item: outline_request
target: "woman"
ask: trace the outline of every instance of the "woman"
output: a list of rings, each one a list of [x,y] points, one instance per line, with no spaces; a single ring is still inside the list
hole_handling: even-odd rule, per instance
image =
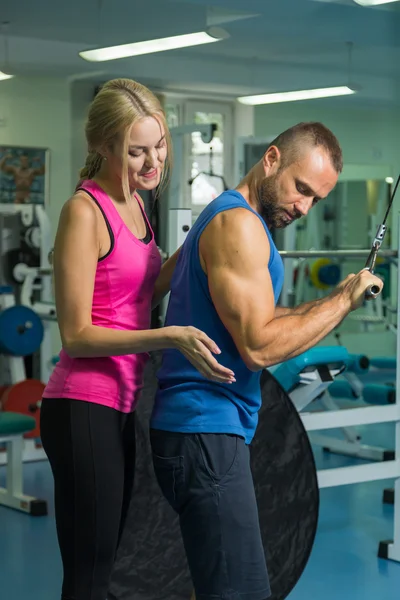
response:
[[[56,308],[63,348],[59,360],[45,389],[41,410],[41,438],[54,475],[56,524],[64,572],[62,600],[105,600],[116,551],[126,515],[133,484],[135,453],[134,411],[143,382],[143,371],[148,351],[172,347],[181,351],[204,376],[222,382],[232,382],[234,373],[218,364],[212,353],[219,353],[218,347],[204,333],[193,328],[175,327],[150,330],[150,309],[167,293],[178,252],[161,267],[161,258],[137,190],[151,190],[166,182],[171,152],[170,138],[164,114],[156,97],[146,88],[131,80],[120,79],[108,82],[96,96],[90,107],[86,129],[89,152],[76,193],[66,203],[61,212],[53,255]]]

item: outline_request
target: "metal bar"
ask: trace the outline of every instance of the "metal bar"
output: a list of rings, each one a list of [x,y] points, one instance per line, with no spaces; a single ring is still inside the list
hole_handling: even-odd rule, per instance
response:
[[[24,439],[23,448],[22,462],[34,462],[38,461],[47,460],[47,455],[42,447],[36,447],[35,440],[31,439]],[[7,452],[0,452],[0,466],[7,465]],[[6,436],[4,437],[0,437],[0,444],[9,441],[16,436]]]
[[[354,250],[348,249],[350,250],[323,250],[283,251],[279,252],[282,258],[315,258],[320,257],[343,258],[364,258],[368,257],[371,251],[370,249],[360,249]],[[379,257],[398,257],[398,250],[379,250]]]
[[[398,474],[394,484],[394,516],[393,539],[393,543],[390,547],[389,552],[389,559],[400,561],[400,474]],[[396,368],[396,404],[394,405],[400,412],[400,336],[397,331],[397,345]],[[395,449],[395,455],[398,459],[400,455],[400,416],[395,427],[395,438],[396,442]],[[397,323],[399,323],[400,315],[400,273],[398,270],[397,275]],[[400,239],[400,229],[398,228],[397,246],[399,249]],[[400,212],[398,215],[398,227],[400,226]]]
[[[38,274],[43,276],[48,275],[52,275],[53,273],[53,271],[51,267],[39,267],[37,270]]]
[[[400,422],[400,404],[394,404],[390,406],[373,406],[333,411],[323,412],[300,413],[300,416],[307,431],[316,431],[326,429],[333,429],[337,428],[388,422]]]
[[[375,462],[383,462],[387,456],[387,448],[365,445],[367,444],[362,444],[357,440],[353,441],[353,440],[342,439],[329,435],[310,433],[310,440],[313,445],[317,445],[329,451],[329,453],[338,454]],[[330,471],[334,471],[334,469],[330,469]]]
[[[7,491],[13,496],[22,494],[23,488],[23,475],[22,471],[23,467],[22,459],[24,438],[21,436],[16,436],[9,439],[7,443],[7,458],[6,481]]]
[[[376,463],[364,465],[319,470],[317,473],[318,477],[318,484],[320,488],[333,487],[343,485],[348,485],[358,483],[389,479],[400,476],[400,460],[394,461],[385,461],[381,463]]]
[[[0,487],[0,506],[4,506],[10,508],[18,510],[25,513],[30,514],[31,512],[31,503],[35,502],[36,498],[24,495],[25,494],[10,494],[7,489]]]

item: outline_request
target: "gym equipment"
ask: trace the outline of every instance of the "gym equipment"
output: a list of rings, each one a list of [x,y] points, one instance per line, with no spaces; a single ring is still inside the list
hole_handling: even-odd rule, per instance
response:
[[[314,287],[322,290],[326,290],[337,285],[340,281],[341,273],[340,266],[327,258],[320,258],[313,262],[310,268],[310,280]]]
[[[25,434],[25,438],[30,438],[34,439],[40,437],[40,407],[43,392],[45,388],[45,384],[38,380],[28,379],[6,388],[0,398],[0,403],[3,411],[17,413],[21,415],[26,415],[35,420],[35,427]]]
[[[329,389],[329,392],[332,397],[337,398],[356,399],[360,397],[351,385],[347,379],[343,379],[341,380],[337,380],[333,382]]]
[[[396,368],[396,400],[395,404],[359,407],[343,410],[334,410],[327,412],[308,412],[303,411],[300,415],[307,431],[311,436],[311,432],[342,428],[352,428],[358,425],[368,425],[376,423],[391,422],[396,425],[396,455],[387,460],[348,467],[326,469],[318,471],[318,482],[320,488],[386,479],[395,479],[393,494],[394,502],[394,524],[393,539],[389,541],[384,541],[379,544],[378,557],[400,562],[400,412],[400,337],[395,329],[397,335]],[[312,259],[320,257],[331,257],[339,259],[352,258],[368,258],[371,254],[371,249],[350,250],[292,251],[284,251],[280,252],[283,259]],[[394,259],[398,258],[398,250],[385,250],[380,252],[380,256]],[[397,278],[397,298],[400,298],[400,278],[398,273]],[[395,310],[399,323],[400,305],[398,301]],[[397,248],[400,248],[400,235],[397,240]],[[388,496],[393,493],[388,489]],[[400,227],[400,217],[398,223]]]
[[[37,351],[43,341],[44,333],[44,328],[41,320],[37,314],[31,309],[25,306],[20,306],[14,305],[0,312],[0,353],[16,356],[26,356],[32,354]]]
[[[16,335],[4,330],[5,320],[1,319],[0,330],[0,346],[4,346],[4,338],[11,340],[13,353],[17,356],[21,356],[22,340],[31,340],[33,349],[41,334],[40,350],[34,358],[33,365],[35,376],[46,382],[52,371],[50,360],[52,353],[52,338],[48,316],[49,312],[55,314],[52,292],[51,272],[48,268],[48,257],[51,246],[52,233],[49,219],[42,205],[30,204],[0,204],[0,289],[9,286],[7,292],[2,291],[0,295],[0,313],[11,306],[18,305],[13,314],[8,313],[9,317],[13,316],[14,322],[20,333]],[[21,306],[36,312],[36,317],[29,313],[22,314]],[[25,322],[29,329],[19,337]],[[5,345],[5,350],[8,355],[9,349]]]
[[[0,505],[16,509],[34,516],[47,515],[47,505],[45,501],[23,494],[23,462],[27,460],[38,460],[46,458],[43,448],[37,447],[36,440],[40,435],[39,421],[40,417],[40,402],[45,385],[40,381],[26,378],[24,357],[37,351],[43,341],[44,331],[41,319],[31,308],[15,304],[15,300],[11,287],[3,286],[0,290],[0,364],[3,381],[8,381],[10,385],[2,385],[0,389],[0,445],[4,447],[4,451],[0,451],[0,464],[6,464],[6,488],[0,488]]]
[[[26,205],[0,204],[0,380],[3,385],[0,390],[0,465],[6,465],[6,487],[0,489],[0,504],[37,516],[47,514],[47,505],[45,501],[28,496],[23,493],[23,462],[46,459],[45,450],[36,442],[40,435],[39,422],[41,396],[44,386],[43,382],[33,379],[27,379],[25,357],[33,356],[32,364],[43,381],[47,381],[51,371],[52,342],[49,324],[43,321],[56,312],[52,300],[51,270],[46,269],[51,239],[51,227],[43,206],[30,204]]]
[[[394,489],[388,488],[384,490],[383,495],[383,503],[385,504],[389,504],[394,505]]]
[[[172,256],[175,252],[183,243],[192,225],[192,211],[190,205],[188,206],[182,186],[183,181],[180,173],[178,169],[172,169],[171,178],[165,202],[160,203],[160,224],[159,241],[162,247],[165,251],[165,258]],[[189,135],[196,132],[201,134],[201,138],[204,143],[211,143],[217,125],[210,123],[205,124],[195,124],[183,125],[171,128],[170,132],[174,151],[174,160],[176,164],[184,164],[185,147],[184,146],[184,136]],[[164,323],[168,302],[169,293],[161,302],[160,309],[159,320],[161,327]]]
[[[370,359],[370,363],[372,368],[380,369],[395,370],[396,368],[396,358],[394,357],[375,357]]]
[[[42,516],[47,515],[47,505],[46,501],[25,495],[23,492],[23,475],[22,468],[23,462],[22,458],[23,450],[23,435],[26,435],[33,431],[36,426],[36,422],[34,418],[24,415],[8,412],[0,412],[0,444],[5,444],[7,456],[6,479],[6,487],[0,489],[0,505],[18,510],[34,516]]]
[[[0,451],[0,464],[6,464],[6,488],[0,488],[0,505],[16,509],[27,513],[33,516],[47,515],[47,503],[43,500],[28,496],[23,493],[23,462],[31,460],[42,460],[46,458],[43,448],[37,445],[36,441],[40,436],[40,407],[42,395],[45,386],[40,380],[23,380],[13,385],[0,387],[0,447],[4,446],[3,451]]]
[[[383,221],[378,227],[372,246],[371,250],[366,262],[365,266],[371,273],[375,273],[375,266],[379,250],[384,239],[387,230],[386,223],[389,214],[400,182],[400,175],[399,175],[388,205]],[[370,286],[366,293],[366,298],[376,298],[379,294],[379,286]]]
[[[334,258],[364,258],[368,257],[370,253],[370,249],[350,249],[346,250],[320,250],[298,251],[297,250],[283,251],[279,252],[283,259],[300,259],[305,258],[312,259],[321,257]],[[389,258],[398,258],[398,250],[381,250],[379,255]]]
[[[318,399],[324,411],[334,411],[339,409],[330,392],[332,388],[343,388],[349,395],[353,392],[353,388],[346,381],[342,382],[336,379],[341,374],[348,375],[347,371],[359,365],[360,358],[349,354],[343,346],[335,346],[331,347],[316,347],[274,368],[273,373],[289,395],[298,411],[302,411],[313,402]],[[373,460],[388,460],[393,458],[393,453],[385,449],[368,446],[361,444],[361,438],[353,428],[341,428],[344,439],[320,434],[311,434],[311,442],[322,447],[324,451]]]
[[[3,277],[8,284],[12,285],[21,283],[20,278],[18,275],[18,271],[21,265],[32,267],[38,266],[38,259],[36,253],[34,254],[20,248],[15,248],[5,252],[2,256],[3,272]]]
[[[174,254],[177,249],[183,244],[188,233],[192,225],[192,213],[191,209],[179,208],[171,208],[168,212],[167,237],[167,249],[164,258],[165,259]],[[159,325],[163,327],[164,323],[169,299],[169,292],[163,299],[160,304]]]
[[[357,375],[362,375],[369,371],[371,366],[373,371],[379,371],[380,366],[382,369],[395,370],[395,359],[387,358],[371,358],[361,355],[352,355],[352,363],[347,366],[347,370],[344,374],[345,380],[336,380],[330,387],[329,392],[332,397],[355,399],[362,398],[367,404],[376,404],[381,405],[392,404],[396,402],[396,392],[393,384],[376,384],[368,383],[364,385]]]
[[[346,380],[334,379],[340,375],[348,375],[347,370],[357,365],[363,357],[356,357],[347,353],[345,347],[316,347],[276,367],[273,373],[289,395],[296,408],[300,411],[318,399],[325,411],[337,411],[339,407],[332,398],[332,390],[347,393],[347,397],[354,399],[358,397],[353,388]],[[341,431],[345,439],[313,433],[310,437],[312,443],[323,447],[324,451],[370,460],[377,460],[381,461],[394,460],[395,456],[393,451],[382,448],[361,444],[361,438],[353,428],[343,427]]]
[[[381,405],[394,404],[396,401],[396,391],[394,385],[366,384],[363,389],[363,398],[366,403],[374,405]]]
[[[277,366],[273,371],[274,376],[290,396],[291,400],[298,411],[300,411],[323,393],[338,375],[344,371],[350,359],[345,347],[329,347],[313,348],[304,353]]]
[[[358,374],[362,374],[368,371],[369,367],[370,367],[371,361],[367,356],[363,355],[349,354],[350,361],[347,367],[352,372]]]
[[[188,183],[191,187],[198,176],[202,175],[206,175],[208,177],[212,177],[218,179],[220,179],[222,183],[223,191],[227,191],[229,188],[227,184],[223,175],[219,175],[214,172],[213,167],[213,149],[210,145],[209,152],[209,171],[200,171],[193,177],[189,179]],[[216,125],[214,130],[216,130]]]
[[[394,384],[380,385],[382,384],[367,384],[362,388],[362,392],[358,393],[347,379],[334,381],[329,390],[330,395],[337,398],[342,398],[355,399],[362,398],[366,403],[374,405],[386,405],[395,403],[396,399],[396,392]]]
[[[32,307],[15,304],[15,296],[10,286],[2,286],[0,290],[0,379],[4,385],[0,398],[0,410],[16,412],[35,418],[36,426],[26,433],[22,441],[22,462],[41,460],[45,460],[46,456],[43,449],[36,441],[40,437],[39,424],[39,408],[44,384],[40,381],[32,378],[28,379],[24,357],[40,347],[42,359],[42,348],[39,343],[43,339],[43,326],[40,317]],[[7,463],[7,452],[0,452],[0,465]],[[11,315],[11,319],[5,319],[6,315]]]
[[[307,563],[313,543],[318,521],[319,495],[314,459],[309,441],[296,409],[286,393],[274,377],[265,370],[261,379],[263,402],[259,417],[259,426],[251,447],[251,459],[259,510],[260,522],[272,590],[272,600],[284,600],[295,586]],[[148,434],[149,421],[156,389],[156,373],[160,364],[160,353],[151,353],[151,360],[146,366],[144,387],[137,411],[137,456],[134,491],[110,586],[111,596],[119,600],[186,600],[191,597],[192,587],[176,515],[161,495],[149,457],[151,450]]]

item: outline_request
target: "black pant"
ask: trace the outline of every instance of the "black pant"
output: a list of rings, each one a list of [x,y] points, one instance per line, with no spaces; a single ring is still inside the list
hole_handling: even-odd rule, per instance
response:
[[[70,399],[43,399],[41,409],[41,439],[53,472],[55,491],[55,512],[57,532],[64,573],[62,589],[62,600],[106,600],[109,583],[118,545],[127,513],[132,492],[135,466],[135,422],[134,413],[124,414],[113,409],[92,403]]]
[[[179,516],[181,532],[197,600],[264,600],[271,595],[265,555],[261,537],[255,493],[251,470],[249,449],[243,438],[230,434],[178,433],[151,429],[150,434],[153,456],[153,462],[157,479],[164,496]]]

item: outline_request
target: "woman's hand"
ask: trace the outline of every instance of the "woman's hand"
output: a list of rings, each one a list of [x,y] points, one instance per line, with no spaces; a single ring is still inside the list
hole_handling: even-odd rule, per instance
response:
[[[213,355],[222,353],[217,346],[205,333],[194,327],[189,326],[187,327],[174,327],[174,332],[173,336],[175,341],[174,345],[201,374],[208,379],[222,383],[231,383],[235,382],[234,373],[229,369],[220,365]]]

